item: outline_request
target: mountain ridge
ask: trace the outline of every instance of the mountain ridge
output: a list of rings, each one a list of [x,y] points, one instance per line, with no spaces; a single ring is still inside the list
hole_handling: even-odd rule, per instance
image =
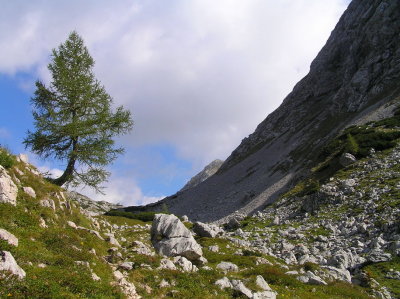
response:
[[[367,1],[353,0],[333,30],[326,44],[311,64],[310,71],[293,89],[280,106],[258,125],[254,133],[244,139],[226,160],[217,173],[195,187],[166,198],[157,203],[142,207],[130,207],[125,210],[159,210],[162,204],[167,206],[170,211],[179,215],[187,214],[191,219],[206,221],[226,220],[234,212],[250,214],[274,202],[280,195],[306,175],[306,171],[316,160],[323,146],[343,129],[366,117],[371,117],[388,103],[395,102],[400,92],[399,80],[400,66],[398,62],[400,58],[400,11],[398,2],[371,0]]]

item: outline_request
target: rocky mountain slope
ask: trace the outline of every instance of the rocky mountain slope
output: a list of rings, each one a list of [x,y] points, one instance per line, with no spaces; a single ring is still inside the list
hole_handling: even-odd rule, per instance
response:
[[[201,183],[216,173],[219,169],[223,163],[223,161],[218,159],[217,159],[208,164],[204,169],[189,180],[180,191],[183,191],[194,187]]]
[[[392,114],[400,94],[400,5],[399,1],[377,0],[353,0],[335,28],[326,44],[312,63],[309,74],[297,84],[278,109],[269,115],[257,128],[253,134],[243,140],[239,147],[235,149],[216,174],[194,187],[166,198],[158,203],[142,207],[129,207],[126,211],[136,211],[140,210],[155,211],[167,206],[168,210],[179,215],[187,215],[192,219],[211,221],[225,218],[237,211],[244,214],[251,214],[274,202],[277,198],[305,176],[309,175],[308,169],[316,165],[323,147],[344,128],[348,126],[382,118]]]
[[[181,220],[173,215],[144,213],[154,219],[147,222],[118,216],[92,215],[85,209],[89,203],[69,198],[68,192],[45,181],[32,165],[0,154],[0,257],[0,298],[248,298],[257,299],[294,298],[320,299],[346,298],[400,298],[400,222],[400,111],[397,116],[356,129],[391,134],[398,132],[386,145],[387,150],[367,152],[364,157],[357,159],[347,152],[340,160],[348,165],[333,174],[326,184],[316,186],[308,180],[302,181],[273,204],[252,216],[236,215],[224,226],[198,222],[192,223],[184,216]],[[317,174],[335,166],[337,157],[328,154],[327,159],[311,171]],[[357,152],[362,153],[364,147],[358,136],[352,131],[360,146]],[[333,142],[334,149],[341,148],[340,142]]]

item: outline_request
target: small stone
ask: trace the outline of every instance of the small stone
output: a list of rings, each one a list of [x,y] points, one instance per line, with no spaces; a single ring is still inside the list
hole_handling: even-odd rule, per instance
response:
[[[170,284],[164,279],[160,282],[159,287],[161,288],[170,287]]]
[[[71,221],[67,221],[67,225],[71,227],[72,228],[77,229],[77,225],[73,222]]]
[[[132,262],[125,262],[121,264],[117,267],[120,269],[126,270],[128,271],[133,269],[134,263]]]
[[[29,187],[23,187],[23,191],[30,196],[34,198],[36,198],[36,193],[33,188]]]

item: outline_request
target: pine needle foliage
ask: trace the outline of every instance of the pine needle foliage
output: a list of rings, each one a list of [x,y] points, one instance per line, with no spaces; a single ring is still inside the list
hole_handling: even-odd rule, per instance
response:
[[[28,132],[23,144],[44,159],[49,158],[67,162],[64,173],[58,178],[51,180],[60,187],[65,184],[74,186],[82,184],[92,187],[97,191],[101,191],[100,184],[106,180],[109,174],[104,167],[115,160],[119,154],[123,153],[123,148],[116,147],[113,138],[118,135],[128,133],[133,125],[130,112],[121,106],[116,108],[114,113],[112,109],[112,99],[103,86],[95,77],[93,71],[94,61],[85,45],[83,40],[74,30],[65,42],[52,51],[51,60],[48,66],[52,77],[51,83],[48,87],[41,81],[36,81],[36,90],[32,98],[35,132]]]

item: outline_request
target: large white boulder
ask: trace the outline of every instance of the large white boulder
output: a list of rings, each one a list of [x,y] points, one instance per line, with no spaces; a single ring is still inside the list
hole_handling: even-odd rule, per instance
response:
[[[18,189],[17,187],[10,177],[5,169],[0,165],[0,202],[7,203],[9,203],[15,206],[17,197]]]
[[[14,235],[7,231],[3,229],[0,229],[0,239],[4,240],[10,245],[14,246],[18,246],[18,238],[14,236]]]
[[[16,276],[20,279],[23,279],[26,275],[25,271],[19,266],[18,265],[11,253],[7,251],[0,251],[0,271],[6,271]]]
[[[196,242],[191,233],[176,216],[164,214],[156,214],[153,221],[151,231],[151,240],[153,245],[159,254],[166,256],[182,256],[192,261],[199,259],[202,255],[202,250],[200,245]]]

